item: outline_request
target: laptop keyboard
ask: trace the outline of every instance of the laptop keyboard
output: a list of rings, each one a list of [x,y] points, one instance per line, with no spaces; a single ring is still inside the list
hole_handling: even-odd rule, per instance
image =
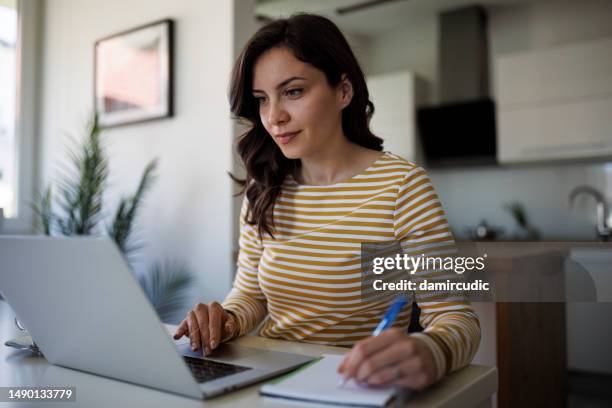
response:
[[[251,368],[230,364],[184,356],[183,357],[195,378],[198,383],[202,383],[251,369]]]

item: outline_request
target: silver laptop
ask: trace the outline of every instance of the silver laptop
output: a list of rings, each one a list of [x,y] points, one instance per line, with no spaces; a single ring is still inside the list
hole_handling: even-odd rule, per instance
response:
[[[310,361],[313,357],[224,344],[204,359],[201,352],[192,352],[188,343],[177,345],[167,332],[115,244],[107,238],[57,238],[25,236],[21,237],[0,237],[0,291],[50,363],[167,391],[194,398],[208,398],[281,374]]]

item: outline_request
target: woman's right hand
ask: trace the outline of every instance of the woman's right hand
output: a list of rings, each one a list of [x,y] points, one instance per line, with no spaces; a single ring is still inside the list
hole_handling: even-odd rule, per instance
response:
[[[205,356],[210,354],[220,343],[232,338],[237,330],[237,325],[233,316],[229,313],[217,302],[213,301],[208,304],[197,303],[193,309],[189,311],[186,317],[181,323],[173,337],[177,340],[184,336],[189,336],[192,350],[195,351],[203,348]]]

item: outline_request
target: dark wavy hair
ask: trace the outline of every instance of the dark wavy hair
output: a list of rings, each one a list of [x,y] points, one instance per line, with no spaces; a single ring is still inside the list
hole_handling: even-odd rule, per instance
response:
[[[233,68],[229,96],[233,117],[249,125],[249,130],[241,135],[237,143],[237,150],[246,168],[246,179],[240,179],[230,174],[233,180],[242,186],[240,194],[245,193],[248,201],[245,223],[256,225],[260,238],[266,233],[273,237],[274,221],[272,215],[274,205],[281,192],[281,187],[287,174],[295,175],[301,164],[300,160],[285,157],[264,127],[260,119],[258,102],[252,94],[253,70],[257,59],[266,51],[275,47],[287,47],[297,59],[316,67],[324,73],[330,86],[335,89],[344,73],[354,88],[351,103],[342,110],[342,126],[344,134],[351,142],[373,150],[381,151],[383,141],[369,130],[369,121],[374,112],[374,104],[370,101],[364,75],[347,41],[337,26],[327,18],[313,14],[301,13],[284,19],[275,20],[260,28],[249,40],[237,59]]]

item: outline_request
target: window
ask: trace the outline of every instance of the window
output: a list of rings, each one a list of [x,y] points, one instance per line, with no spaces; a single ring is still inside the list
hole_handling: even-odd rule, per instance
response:
[[[36,160],[38,115],[40,94],[39,78],[41,70],[39,60],[41,49],[42,2],[26,0],[0,0],[0,180],[0,205],[6,217],[0,224],[0,234],[25,234],[32,233],[34,228],[34,219],[31,206],[35,196],[35,182],[38,169]]]
[[[16,216],[17,208],[16,190],[17,174],[16,124],[17,80],[17,48],[16,50],[18,21],[17,6],[17,0],[0,0],[0,85],[0,134],[0,207],[4,212],[4,216],[8,218]]]

